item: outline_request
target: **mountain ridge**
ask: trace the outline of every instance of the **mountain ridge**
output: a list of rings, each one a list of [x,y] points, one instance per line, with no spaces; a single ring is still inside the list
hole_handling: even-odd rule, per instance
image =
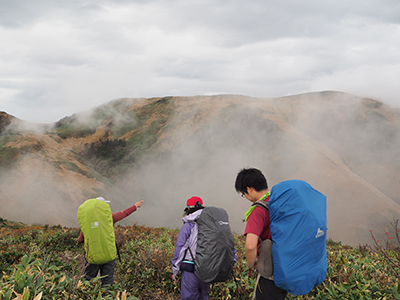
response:
[[[153,226],[179,227],[184,201],[194,193],[204,197],[206,205],[217,205],[227,207],[235,231],[243,231],[241,216],[249,204],[235,194],[233,187],[234,177],[241,168],[251,166],[263,170],[271,187],[281,181],[289,179],[304,179],[328,197],[328,236],[348,244],[366,243],[370,240],[369,229],[384,231],[390,222],[400,217],[400,174],[400,157],[397,150],[400,145],[400,110],[391,108],[379,101],[334,91],[326,91],[275,98],[256,98],[239,95],[221,95],[184,97],[128,98],[114,100],[86,112],[74,114],[53,124],[37,126],[35,131],[2,126],[0,140],[2,146],[0,154],[0,201],[3,205],[2,217],[27,223],[45,223],[77,226],[76,209],[86,198],[102,195],[112,199],[112,210],[121,209],[138,199],[144,199],[143,215],[134,216],[137,223]],[[34,204],[26,205],[26,197],[33,199]],[[15,182],[20,182],[24,188],[19,187]]]

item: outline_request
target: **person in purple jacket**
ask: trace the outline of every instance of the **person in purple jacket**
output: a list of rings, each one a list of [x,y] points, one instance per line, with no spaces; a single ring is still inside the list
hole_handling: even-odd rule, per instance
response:
[[[184,210],[183,225],[180,230],[175,247],[174,254],[172,261],[172,277],[175,282],[176,278],[180,271],[182,272],[181,277],[181,300],[208,300],[209,288],[210,284],[201,281],[194,275],[194,258],[196,254],[197,242],[197,227],[194,222],[194,221],[198,219],[204,209],[202,198],[194,196],[187,200],[187,205]]]

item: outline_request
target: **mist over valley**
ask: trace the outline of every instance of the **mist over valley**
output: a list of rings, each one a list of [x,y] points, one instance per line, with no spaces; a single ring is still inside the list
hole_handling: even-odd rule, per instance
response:
[[[34,124],[19,120],[4,112],[0,112],[0,217],[30,224],[34,223],[78,227],[76,209],[88,198],[102,196],[111,200],[111,207],[114,212],[122,210],[140,200],[144,200],[143,206],[131,216],[117,224],[126,225],[136,223],[145,226],[179,228],[186,200],[193,195],[201,197],[206,205],[223,207],[228,211],[232,229],[240,233],[244,230],[243,216],[250,203],[235,192],[234,183],[238,171],[245,167],[258,167],[266,177],[270,188],[283,180],[303,179],[328,197],[328,238],[352,245],[370,243],[370,229],[377,237],[390,229],[390,222],[400,217],[400,111],[379,101],[338,92],[327,91],[276,98],[255,98],[237,95],[225,95],[136,99],[128,98],[115,100],[93,109],[66,117],[53,124]]]

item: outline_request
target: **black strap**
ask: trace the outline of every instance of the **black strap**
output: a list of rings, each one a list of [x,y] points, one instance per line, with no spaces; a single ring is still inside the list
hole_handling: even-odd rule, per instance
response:
[[[189,246],[186,250],[187,251],[188,248],[193,261],[194,263],[194,259],[195,259],[191,250]],[[186,254],[186,253],[185,251],[185,256]]]
[[[234,281],[236,285],[237,290],[238,298],[242,300],[241,294],[240,291],[237,280],[236,281],[235,271],[233,267],[232,274],[232,275],[234,279]]]
[[[252,204],[252,206],[258,206],[262,207],[268,211],[269,212],[268,202],[266,202],[262,200],[263,201],[258,201]],[[260,238],[262,237],[259,237],[260,242],[264,241]]]
[[[185,250],[185,254],[183,260],[185,260],[186,256],[187,250],[189,250],[191,256],[193,261],[194,261],[195,258],[194,257],[192,252],[191,251],[190,246],[187,246],[189,247]],[[186,222],[188,222],[196,224],[197,222],[197,220],[189,220]]]
[[[122,262],[121,259],[120,253],[119,250],[117,243],[115,243],[116,245],[117,254],[120,262]]]
[[[184,253],[184,258],[183,256],[182,262],[185,260],[187,252],[188,249],[191,250],[188,248],[187,247]]]
[[[268,211],[269,211],[268,202],[262,201],[258,201],[254,203],[253,202],[252,206],[259,206],[264,208]]]

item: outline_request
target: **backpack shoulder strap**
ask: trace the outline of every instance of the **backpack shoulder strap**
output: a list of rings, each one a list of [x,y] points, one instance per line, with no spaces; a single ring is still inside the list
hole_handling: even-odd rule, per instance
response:
[[[252,206],[258,206],[262,207],[268,211],[269,211],[268,202],[262,201],[264,200],[260,200],[252,204]],[[259,236],[259,240],[262,242],[263,241]]]
[[[269,202],[262,201],[258,201],[254,203],[253,202],[252,206],[260,206],[264,208],[268,211],[269,210],[268,203]]]

